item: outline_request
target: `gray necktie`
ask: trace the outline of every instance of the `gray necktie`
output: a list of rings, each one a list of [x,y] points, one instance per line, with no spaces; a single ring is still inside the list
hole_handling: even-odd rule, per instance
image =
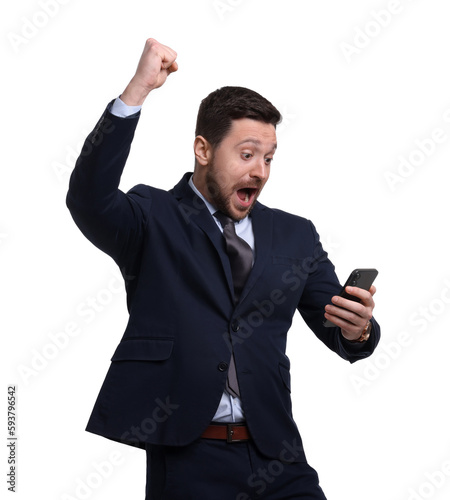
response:
[[[226,244],[226,248],[230,263],[233,281],[235,304],[239,299],[253,264],[253,252],[250,246],[241,238],[236,234],[234,221],[232,219],[221,212],[217,212],[213,215],[218,219],[222,226]],[[227,390],[233,395],[239,397],[240,395],[234,359],[234,355],[232,353],[227,380]]]

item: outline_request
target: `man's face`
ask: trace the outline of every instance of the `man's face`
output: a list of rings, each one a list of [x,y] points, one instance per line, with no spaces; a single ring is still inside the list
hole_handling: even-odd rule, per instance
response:
[[[202,193],[215,207],[235,220],[241,220],[250,212],[269,177],[270,167],[276,148],[276,134],[274,125],[246,118],[233,120],[231,129],[218,146],[213,149],[212,157],[206,166],[201,181],[199,189]]]

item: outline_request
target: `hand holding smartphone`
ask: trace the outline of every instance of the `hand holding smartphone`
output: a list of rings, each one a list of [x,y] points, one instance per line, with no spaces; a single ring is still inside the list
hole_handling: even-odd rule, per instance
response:
[[[348,286],[352,286],[356,287],[361,288],[368,291],[373,283],[378,274],[378,270],[371,268],[365,268],[361,269],[357,269],[353,270],[338,295],[346,299],[358,302],[362,301],[357,297],[349,294],[344,290]],[[335,327],[336,325],[329,320],[324,319],[323,325],[326,327]]]

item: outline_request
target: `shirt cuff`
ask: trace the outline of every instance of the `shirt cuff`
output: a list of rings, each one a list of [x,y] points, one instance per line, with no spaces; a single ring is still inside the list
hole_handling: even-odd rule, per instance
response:
[[[114,102],[110,110],[111,114],[112,114],[118,117],[125,118],[137,113],[141,110],[142,106],[132,106],[126,105],[118,96]]]

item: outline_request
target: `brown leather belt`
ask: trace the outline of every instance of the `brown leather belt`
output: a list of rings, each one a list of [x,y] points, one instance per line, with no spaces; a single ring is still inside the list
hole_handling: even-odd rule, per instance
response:
[[[238,442],[247,441],[251,439],[248,429],[246,425],[242,423],[232,423],[234,424],[213,425],[209,425],[205,430],[201,436],[202,438],[215,439],[225,440],[230,443],[234,442]]]

